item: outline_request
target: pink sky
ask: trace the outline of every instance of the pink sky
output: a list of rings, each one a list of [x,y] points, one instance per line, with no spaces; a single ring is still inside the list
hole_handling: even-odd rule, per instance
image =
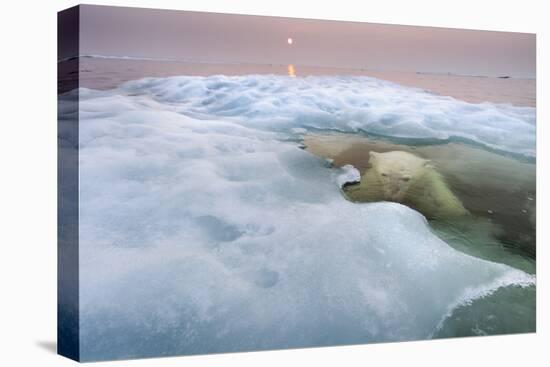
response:
[[[178,59],[217,62],[244,62],[268,64],[289,64],[352,68],[452,73],[474,75],[535,77],[536,38],[534,34],[388,25],[365,23],[223,14],[83,5],[81,9],[81,33],[80,38],[81,54],[94,54]],[[290,47],[287,43],[288,36],[294,41]]]

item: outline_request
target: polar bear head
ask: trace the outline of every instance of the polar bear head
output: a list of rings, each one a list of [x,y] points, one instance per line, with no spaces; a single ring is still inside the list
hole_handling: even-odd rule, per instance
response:
[[[402,151],[395,151],[380,153],[371,151],[369,154],[369,162],[381,185],[382,190],[386,200],[401,202],[412,185],[417,182],[424,176],[427,171],[433,169],[429,163],[430,161],[418,157],[412,154]]]

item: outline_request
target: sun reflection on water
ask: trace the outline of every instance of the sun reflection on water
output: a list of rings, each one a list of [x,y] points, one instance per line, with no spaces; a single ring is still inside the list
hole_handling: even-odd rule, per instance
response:
[[[287,70],[288,68],[288,75],[291,77],[296,77],[296,75],[294,65],[290,64],[289,63]]]

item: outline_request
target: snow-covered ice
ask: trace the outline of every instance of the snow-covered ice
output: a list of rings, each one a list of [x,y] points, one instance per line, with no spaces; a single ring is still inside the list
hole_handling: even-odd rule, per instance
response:
[[[81,350],[83,359],[125,358],[152,355],[186,354],[418,339],[429,337],[454,307],[508,285],[531,285],[535,277],[507,266],[468,256],[451,248],[433,234],[422,214],[396,203],[355,204],[344,199],[338,186],[359,176],[353,166],[340,170],[328,167],[325,161],[298,147],[295,136],[311,129],[363,130],[389,135],[438,138],[462,137],[490,147],[533,156],[535,120],[533,109],[491,104],[474,105],[369,78],[325,77],[291,78],[269,76],[215,77],[180,77],[134,81],[112,91],[80,90],[80,261]]]
[[[341,167],[341,173],[337,177],[337,183],[339,187],[343,187],[349,184],[359,183],[361,179],[361,175],[358,169],[357,169],[352,165],[347,164]]]

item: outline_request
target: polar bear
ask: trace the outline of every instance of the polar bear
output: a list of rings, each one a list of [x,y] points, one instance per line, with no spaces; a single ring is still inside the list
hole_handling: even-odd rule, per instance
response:
[[[353,201],[389,201],[402,203],[419,211],[429,219],[440,219],[465,215],[468,213],[460,201],[447,186],[443,178],[428,161],[405,151],[395,151],[380,153],[370,151],[369,156],[370,166],[362,176],[360,184],[347,187],[345,191],[348,197]]]

